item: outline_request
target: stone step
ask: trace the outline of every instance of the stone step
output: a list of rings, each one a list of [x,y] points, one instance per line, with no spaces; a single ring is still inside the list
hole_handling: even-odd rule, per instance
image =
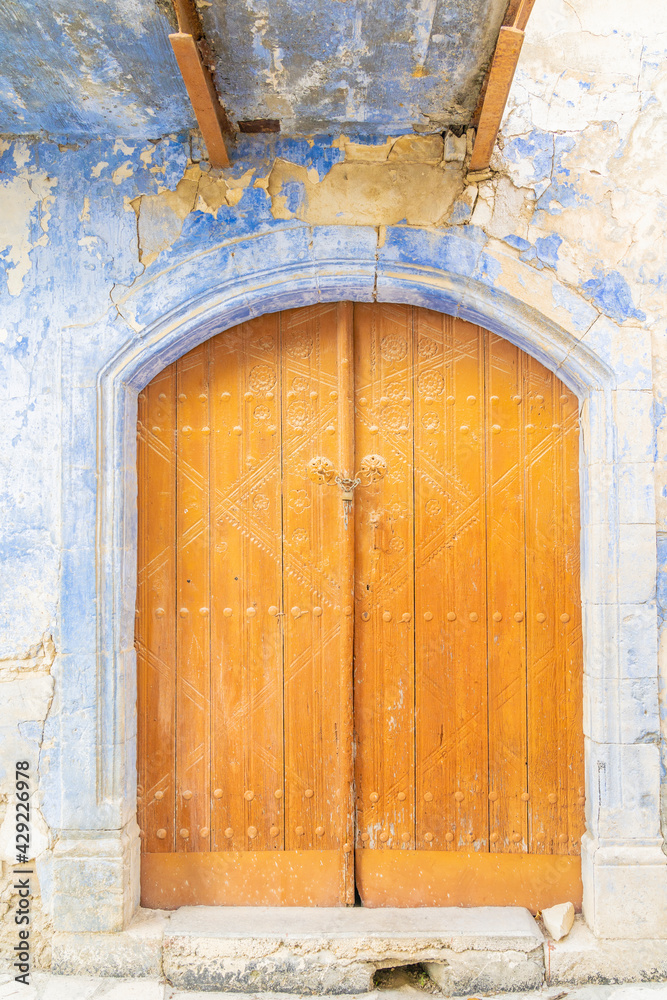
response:
[[[529,989],[540,985],[544,980],[543,935],[528,910],[513,907],[451,908],[334,908],[184,907],[173,913],[165,925],[163,945],[163,971],[171,984],[186,989],[213,989],[244,993],[270,991],[306,994],[356,994],[371,990],[374,972],[382,968],[423,962],[445,993],[464,990]]]
[[[219,993],[215,991],[186,991],[171,986],[160,979],[140,978],[122,978],[56,975],[45,972],[35,972],[30,975],[30,985],[17,984],[11,974],[0,974],[0,1000],[91,1000],[207,1000],[218,995],[228,1000],[290,1000],[284,993]],[[632,984],[592,985],[567,988],[567,1000],[667,1000],[667,983],[634,983]],[[564,991],[560,985],[521,993],[485,995],[486,1000],[564,1000]],[[413,989],[388,989],[367,994],[359,1000],[437,1000],[431,994],[418,992]]]

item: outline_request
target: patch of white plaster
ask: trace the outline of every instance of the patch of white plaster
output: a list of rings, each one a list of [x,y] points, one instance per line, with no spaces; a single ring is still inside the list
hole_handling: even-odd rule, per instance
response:
[[[115,185],[120,185],[125,180],[132,176],[134,172],[134,165],[132,161],[127,160],[112,173],[112,180]]]
[[[122,152],[126,156],[131,156],[135,152],[136,146],[131,146],[126,143],[123,139],[117,139],[114,144],[113,149],[113,153],[118,155],[118,152]]]
[[[25,277],[32,267],[31,253],[37,246],[45,246],[48,241],[48,224],[50,217],[49,207],[53,201],[52,192],[57,184],[57,179],[49,176],[45,170],[26,166],[27,162],[22,149],[17,155],[21,166],[18,173],[0,180],[0,253],[6,261],[6,280],[9,294],[16,297],[21,293]],[[35,225],[41,231],[41,235],[35,236]],[[22,148],[26,144],[16,144]]]

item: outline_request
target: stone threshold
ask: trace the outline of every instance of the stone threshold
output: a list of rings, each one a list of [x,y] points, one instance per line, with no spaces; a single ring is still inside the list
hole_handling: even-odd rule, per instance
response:
[[[117,978],[82,976],[63,976],[42,972],[32,973],[30,986],[18,986],[11,975],[0,974],[0,998],[10,1000],[202,1000],[216,996],[231,1000],[285,1000],[285,993],[271,993],[241,994],[182,990],[155,978]],[[571,988],[566,992],[567,1000],[667,1000],[667,983],[645,983],[639,984],[593,985]],[[561,986],[551,986],[529,991],[514,992],[508,997],[507,993],[484,994],[486,1000],[565,1000]],[[429,993],[420,993],[411,987],[378,991],[365,995],[359,1000],[434,1000]]]
[[[244,994],[357,995],[372,992],[376,970],[420,964],[445,995],[533,990],[551,984],[617,983],[667,979],[667,941],[625,941],[596,939],[580,917],[567,938],[558,943],[545,940],[540,928],[527,910],[513,907],[384,909],[340,908],[185,907],[172,912],[140,910],[126,931],[118,933],[55,933],[52,972],[61,975],[164,978],[176,989]]]
[[[437,984],[446,990],[502,988],[508,977],[520,988],[530,988],[544,981],[543,935],[528,911],[520,908],[420,908],[416,909],[316,908],[220,908],[194,907],[177,910],[164,933],[163,970],[170,983],[185,988],[213,988],[234,991],[254,990],[316,994],[355,994],[371,991],[377,969],[423,962],[429,974],[442,973]]]

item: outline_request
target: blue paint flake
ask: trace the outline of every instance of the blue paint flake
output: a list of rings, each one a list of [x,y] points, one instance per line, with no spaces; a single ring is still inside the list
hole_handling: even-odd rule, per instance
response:
[[[558,262],[558,251],[563,241],[561,237],[554,233],[547,237],[536,239],[535,245],[537,256],[542,263],[555,268]]]
[[[290,181],[282,183],[280,195],[285,198],[285,204],[288,211],[296,214],[304,202],[305,194],[305,189],[303,183],[298,181]]]
[[[529,249],[531,245],[528,241],[514,234],[511,234],[504,237],[503,241],[515,249],[525,251]]]
[[[449,221],[452,226],[461,225],[466,223],[470,220],[472,213],[471,207],[468,203],[458,200],[453,205]]]
[[[538,187],[548,182],[551,176],[553,163],[554,139],[552,134],[533,129],[528,135],[515,137],[506,142],[503,152],[505,158],[509,163],[514,164],[524,161],[529,165],[532,172],[531,182]]]
[[[536,249],[534,246],[530,246],[527,250],[520,255],[520,261],[527,263],[531,263],[539,270],[543,269],[544,265],[538,258]]]
[[[577,331],[582,332],[588,329],[596,318],[596,313],[592,306],[579,295],[562,285],[555,283],[552,287],[552,298],[555,305],[566,310],[569,314],[572,324]]]
[[[603,271],[599,268],[594,268],[595,277],[582,284],[582,289],[601,311],[619,323],[629,319],[637,319],[642,321],[646,319],[645,313],[634,306],[629,285],[620,273],[616,271]]]

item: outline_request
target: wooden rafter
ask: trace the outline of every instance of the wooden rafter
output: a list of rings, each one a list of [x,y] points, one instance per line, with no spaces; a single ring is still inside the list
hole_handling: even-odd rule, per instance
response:
[[[473,123],[478,127],[469,169],[469,173],[475,173],[488,168],[523,43],[525,28],[535,0],[510,0],[503,24],[500,30],[492,63],[481,92],[477,108],[473,117]]]
[[[174,0],[179,29],[177,33],[170,34],[169,38],[191,102],[202,135],[207,148],[210,163],[214,167],[229,167],[229,160],[224,136],[231,131],[226,113],[218,98],[210,68],[202,57],[205,44],[203,29],[199,15],[192,0]]]

